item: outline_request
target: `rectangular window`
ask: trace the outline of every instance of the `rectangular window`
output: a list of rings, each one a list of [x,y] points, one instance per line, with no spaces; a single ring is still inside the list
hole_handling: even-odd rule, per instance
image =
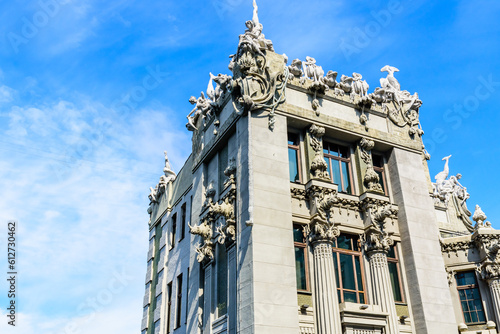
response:
[[[217,257],[216,261],[217,271],[216,283],[217,287],[216,295],[217,307],[217,317],[221,317],[227,313],[227,300],[228,278],[228,268],[227,253],[225,244],[217,244]]]
[[[228,166],[228,149],[227,145],[219,152],[218,156],[219,160],[218,159],[219,171],[219,183],[218,181],[219,187],[219,194],[221,194],[224,189],[224,184],[227,179],[227,177],[224,173],[225,170]]]
[[[157,320],[154,324],[154,332],[155,334],[160,332],[161,319]]]
[[[342,234],[335,240],[333,251],[334,263],[336,275],[339,302],[367,303],[364,290],[364,273],[362,263],[362,254],[358,236]]]
[[[297,286],[297,290],[302,291],[309,291],[309,286],[307,258],[307,249],[306,242],[302,227],[302,226],[297,224],[293,226],[293,232],[294,242],[295,256],[296,276]]]
[[[486,322],[485,316],[476,277],[474,271],[465,272],[457,273],[455,276],[463,314],[464,320],[466,324],[474,324]]]
[[[325,161],[327,165],[327,170],[333,183],[338,185],[339,192],[345,192],[343,193],[353,194],[353,188],[352,183],[350,150],[349,147],[342,146],[335,144],[324,142],[323,152]]]
[[[184,203],[181,207],[181,224],[180,229],[181,227],[180,235],[181,233],[179,241],[183,239],[185,237],[186,221],[186,203]]]
[[[381,186],[383,190],[385,195],[388,195],[387,188],[386,178],[384,170],[384,160],[382,156],[376,154],[372,154],[373,167],[374,171],[378,174],[379,178],[379,183]]]
[[[187,270],[187,274],[186,281],[187,279],[186,288],[186,294],[185,311],[185,324],[187,324],[188,313],[189,309],[188,300],[189,282],[190,276],[190,269],[188,266]]]
[[[166,313],[167,319],[167,325],[166,332],[169,333],[170,333],[170,325],[171,313],[172,295],[172,282],[169,282],[167,286],[167,315]]]
[[[181,325],[182,305],[182,274],[180,274],[177,278],[177,291],[176,310],[176,321],[175,328],[179,328]]]
[[[299,151],[299,135],[292,133],[288,133],[288,152],[289,166],[290,182],[300,182],[300,158]]]
[[[392,286],[395,302],[404,303],[404,295],[401,282],[402,282],[399,262],[397,250],[396,245],[390,247],[390,249],[387,255],[387,259],[388,263],[390,279],[391,279]]]
[[[172,217],[172,227],[171,238],[170,249],[174,248],[176,239],[177,218],[177,214],[175,212]]]

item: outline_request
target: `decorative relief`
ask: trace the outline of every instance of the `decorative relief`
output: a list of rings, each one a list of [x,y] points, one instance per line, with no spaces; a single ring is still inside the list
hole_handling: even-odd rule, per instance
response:
[[[440,239],[441,249],[442,253],[448,253],[448,257],[450,253],[454,252],[456,256],[458,256],[458,252],[461,251],[467,251],[472,248],[474,248],[474,244],[472,241],[468,240],[464,240],[452,242],[448,242],[443,240],[444,239]]]
[[[448,269],[447,271],[447,275],[448,285],[451,286],[452,286],[455,280],[455,276],[456,272],[454,270]]]
[[[317,98],[317,94],[324,94],[330,87],[323,81],[324,71],[322,67],[316,64],[316,60],[312,57],[306,56],[306,61],[302,63],[303,67],[303,71],[304,77],[308,78],[312,80],[312,84],[308,88],[310,92],[314,95],[312,103],[312,108],[316,113],[317,116],[319,116],[319,102]]]
[[[481,209],[479,205],[476,205],[474,214],[473,215],[473,219],[476,223],[475,227],[473,228],[476,230],[480,228],[492,228],[491,225],[492,224],[488,221],[484,221],[488,218],[487,217],[483,211]]]
[[[373,163],[371,155],[371,151],[374,146],[374,141],[364,138],[363,137],[359,143],[362,161],[366,164],[367,168],[364,176],[363,181],[368,190],[383,193],[383,190],[379,182],[379,176],[375,171],[373,167]]]
[[[417,92],[412,95],[407,90],[401,91],[400,85],[398,81],[394,76],[394,73],[399,71],[397,68],[387,65],[381,69],[381,72],[386,72],[388,73],[386,78],[381,78],[380,81],[381,87],[376,88],[374,92],[370,94],[370,98],[379,103],[382,103],[388,110],[388,117],[394,124],[400,127],[409,126],[409,135],[413,136],[416,134],[421,137],[424,133],[420,126],[419,117],[419,109],[423,102],[419,98]],[[388,105],[392,105],[394,108],[387,108]]]
[[[164,175],[160,176],[159,182],[154,188],[150,186],[150,193],[148,197],[150,201],[150,204],[147,211],[150,215],[152,212],[152,207],[154,203],[158,203],[161,194],[165,193],[167,189],[167,185],[172,182],[174,182],[176,178],[176,174],[171,167],[170,163],[168,158],[167,151],[164,151],[165,161],[165,165],[163,169]]]
[[[363,239],[365,250],[368,253],[380,252],[387,253],[394,242],[392,238],[392,232],[387,232],[385,226],[386,222],[386,218],[394,217],[398,211],[388,204],[383,206],[364,205],[365,213],[370,217],[371,223],[365,230],[365,233]]]
[[[306,197],[306,191],[303,189],[295,188],[291,188],[291,197],[300,200],[304,200]]]
[[[253,3],[254,10],[252,20],[246,22],[247,29],[244,34],[240,35],[237,53],[230,56],[232,60],[229,65],[229,69],[233,72],[233,79],[231,83],[231,92],[235,109],[240,114],[245,114],[250,111],[259,109],[264,107],[271,108],[271,112],[269,117],[269,128],[274,129],[274,109],[285,100],[285,89],[288,78],[288,69],[283,65],[283,69],[275,72],[271,72],[268,62],[267,51],[274,51],[273,46],[271,41],[266,39],[262,31],[263,27],[258,18],[258,8],[255,1]]]
[[[338,236],[340,235],[340,231],[331,220],[331,211],[336,203],[338,203],[337,190],[317,186],[312,186],[307,191],[307,197],[310,201],[311,213],[311,223],[305,227],[305,231],[309,236],[310,242],[324,241],[331,242]]]
[[[228,166],[223,173],[229,178],[224,185],[224,189],[230,188],[218,202],[214,202],[214,198],[216,193],[211,181],[208,187],[205,194],[206,199],[202,209],[201,218],[202,223],[200,225],[193,227],[189,225],[190,233],[201,236],[202,240],[202,244],[196,247],[197,257],[198,262],[205,262],[210,261],[214,258],[213,251],[215,245],[215,241],[223,244],[228,241],[235,242],[236,238],[236,220],[235,213],[236,191],[236,177],[235,179],[236,168],[235,159],[230,159]],[[224,218],[222,224],[215,226],[216,235],[214,240],[213,227],[220,218]]]
[[[433,197],[436,203],[443,203],[446,207],[451,199],[457,210],[457,214],[460,219],[468,230],[472,232],[474,228],[470,219],[471,213],[468,209],[466,201],[470,196],[465,187],[461,185],[459,181],[462,176],[460,173],[455,176],[453,175],[448,178],[449,172],[449,161],[452,155],[442,158],[445,162],[444,169],[434,177],[436,181],[433,185]]]
[[[321,179],[328,180],[330,179],[327,170],[327,165],[324,159],[323,154],[323,147],[322,138],[325,133],[325,128],[314,124],[309,128],[310,138],[310,145],[315,153],[315,155],[311,164],[311,174],[316,178]]]

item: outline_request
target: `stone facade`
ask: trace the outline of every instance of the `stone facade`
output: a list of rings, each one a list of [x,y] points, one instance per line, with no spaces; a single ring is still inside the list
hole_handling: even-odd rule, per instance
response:
[[[166,152],[164,173],[155,187],[150,189],[149,223],[150,242],[141,333],[239,333],[305,333],[309,334],[362,333],[497,333],[495,324],[500,320],[500,265],[498,257],[500,232],[493,229],[480,208],[476,207],[474,228],[466,202],[469,195],[456,176],[448,177],[450,156],[446,158],[445,170],[431,183],[419,120],[420,99],[402,88],[393,74],[399,70],[389,65],[382,68],[387,75],[372,93],[360,74],[344,75],[337,82],[337,72],[323,70],[312,57],[288,63],[287,56],[276,54],[272,42],[264,37],[254,2],[254,12],[229,64],[232,75],[211,75],[207,92],[189,100],[195,106],[188,116],[187,129],[193,132],[191,154],[178,175],[172,171]]]

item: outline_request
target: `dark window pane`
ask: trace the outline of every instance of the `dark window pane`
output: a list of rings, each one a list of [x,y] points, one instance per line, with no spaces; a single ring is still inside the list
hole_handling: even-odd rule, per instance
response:
[[[473,323],[477,323],[478,322],[478,318],[476,312],[471,312],[470,314],[471,318],[471,322]]]
[[[377,155],[372,155],[373,166],[376,167],[383,167],[383,160],[381,156]]]
[[[340,288],[341,285],[340,284],[339,276],[338,265],[338,253],[333,252],[334,263],[336,279],[336,283],[338,288]],[[340,302],[340,299],[339,300]]]
[[[289,133],[288,134],[288,145],[296,145],[294,146],[298,145],[298,136],[297,134]]]
[[[217,313],[219,317],[227,313],[227,279],[227,273],[228,269],[227,262],[227,254],[226,249],[224,244],[218,244],[218,255],[216,264],[217,266]]]
[[[341,157],[344,158],[349,158],[349,149],[346,147],[339,146],[339,152]]]
[[[340,248],[350,250],[352,250],[351,243],[351,239],[349,236],[345,235],[340,235],[337,239],[337,247]]]
[[[400,285],[397,268],[397,263],[393,262],[388,262],[390,278],[391,280],[393,290],[394,298],[396,302],[402,302],[402,299]]]
[[[299,180],[298,165],[298,151],[294,149],[290,148],[288,149],[289,165],[290,181],[293,182],[298,182]]]
[[[344,289],[356,290],[354,274],[354,269],[352,255],[344,254],[341,253],[340,256],[341,275],[342,279],[342,284]]]
[[[331,173],[330,164],[330,159],[325,157],[324,159],[327,166],[327,172],[330,177],[332,177]]]
[[[294,242],[303,243],[304,243],[304,237],[302,227],[299,225],[295,225],[294,224],[293,229]]]
[[[329,151],[330,151],[329,153],[334,156],[338,157],[339,155],[339,149],[338,145],[334,144],[329,144]]]
[[[481,311],[478,311],[478,321],[481,322],[485,322],[485,320],[486,322],[484,313],[481,309]]]
[[[352,193],[351,188],[349,173],[348,163],[344,162],[341,162],[342,166],[342,171],[343,183],[344,191],[350,194]]]
[[[360,303],[365,303],[364,293],[363,295],[363,293],[359,293]]]
[[[339,161],[337,160],[331,159],[331,167],[332,169],[331,174],[333,182],[333,183],[338,185],[339,187],[339,191],[342,191],[342,187],[340,170]]]
[[[358,287],[358,291],[363,291],[363,285],[361,272],[360,259],[357,255],[354,259],[355,259],[356,273],[357,282]]]
[[[465,324],[466,323],[470,323],[472,322],[471,317],[469,312],[468,312],[464,313]]]
[[[297,289],[301,290],[305,290],[307,289],[306,280],[305,259],[304,248],[299,247],[295,247],[295,257],[296,271]]]
[[[344,291],[344,301],[346,302],[350,302],[357,303],[357,299],[356,294],[355,292]]]
[[[391,246],[388,252],[387,257],[390,258],[396,258],[394,246]]]

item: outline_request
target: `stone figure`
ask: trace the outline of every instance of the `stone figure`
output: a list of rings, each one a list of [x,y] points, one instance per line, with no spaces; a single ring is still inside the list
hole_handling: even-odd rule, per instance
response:
[[[302,63],[303,67],[303,72],[307,78],[309,78],[316,82],[319,82],[320,80],[324,75],[324,71],[322,67],[318,65],[316,65],[316,61],[313,57],[306,56],[306,61]]]
[[[470,218],[471,212],[468,210],[466,202],[470,195],[467,191],[467,188],[462,185],[459,181],[462,176],[460,173],[453,175],[448,178],[449,174],[449,162],[451,155],[441,159],[445,161],[444,169],[435,176],[436,181],[433,185],[433,196],[438,203],[442,201],[446,206],[451,199],[457,211],[457,215],[462,221],[469,231],[473,231],[473,226]]]
[[[166,178],[165,181],[167,183],[171,181],[174,181],[176,177],[176,174],[172,169],[168,158],[167,151],[164,151],[165,161],[165,166],[163,170]]]
[[[148,197],[151,203],[157,202],[158,184],[155,188],[151,187],[150,188],[150,195],[149,193]]]
[[[400,70],[395,67],[387,65],[381,69],[381,72],[386,72],[388,73],[386,78],[382,78],[380,79],[380,83],[382,88],[388,88],[392,89],[396,91],[400,91],[400,85],[398,81],[394,76],[394,72],[398,72]]]
[[[473,219],[476,223],[475,229],[487,227],[485,228],[491,228],[491,223],[487,221],[486,222],[487,217],[478,204],[475,207],[475,211],[473,217]]]
[[[366,80],[362,80],[362,75],[354,72],[352,78],[342,74],[339,85],[342,90],[346,93],[353,94],[361,96],[366,96],[369,86]]]
[[[333,71],[329,70],[326,75],[326,76],[322,78],[323,83],[324,83],[330,88],[335,88],[337,84],[336,79],[336,78],[338,74],[336,71]]]
[[[252,50],[254,52],[263,56],[264,56],[263,50],[274,51],[272,41],[265,39],[265,35],[262,33],[263,27],[259,21],[258,14],[258,7],[255,0],[253,2],[253,15],[252,20],[248,20],[245,24],[247,28],[244,34],[240,36],[239,47],[243,44],[248,44]]]
[[[207,94],[208,98],[212,101],[212,104],[218,104],[220,100],[228,90],[230,85],[231,78],[229,75],[221,74],[220,73],[216,76],[209,72],[210,78],[207,89]],[[217,83],[216,84],[216,88],[213,87],[213,82]]]
[[[195,106],[191,112],[187,115],[188,122],[185,127],[190,131],[198,130],[196,125],[200,116],[203,117],[210,115],[212,106],[210,100],[206,98],[203,91],[200,96],[197,100],[193,95],[189,100],[190,103]]]
[[[288,67],[291,79],[295,78],[293,77],[300,78],[303,76],[302,65],[302,61],[298,59],[294,59],[292,62]]]

